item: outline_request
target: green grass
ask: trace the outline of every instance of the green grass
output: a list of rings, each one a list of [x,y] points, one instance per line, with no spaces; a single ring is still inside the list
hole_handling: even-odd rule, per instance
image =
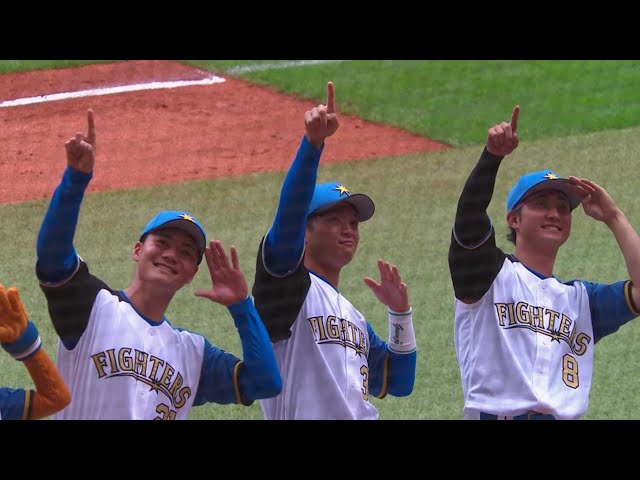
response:
[[[321,166],[319,181],[340,180],[353,190],[370,194],[376,203],[376,216],[361,225],[361,243],[357,256],[341,275],[341,290],[365,315],[384,339],[387,335],[386,311],[362,282],[364,276],[376,275],[376,259],[383,258],[397,264],[409,288],[418,345],[418,369],[414,393],[409,398],[372,399],[384,419],[461,419],[462,399],[459,374],[453,343],[453,295],[448,272],[447,257],[450,230],[460,189],[483,148],[480,144],[455,150],[350,163]],[[210,236],[238,246],[241,264],[249,280],[253,278],[257,243],[272,221],[284,172],[274,172],[117,192],[90,194],[84,199],[75,246],[94,272],[115,288],[126,288],[134,269],[129,254],[144,223],[160,208],[186,208],[196,213],[204,223]],[[510,252],[512,247],[505,241],[504,204],[509,189],[520,174],[550,166],[564,175],[575,174],[601,181],[635,225],[640,225],[634,192],[636,161],[640,147],[640,127],[557,139],[521,142],[519,149],[502,164],[489,212],[497,228],[499,246]],[[0,207],[0,238],[8,239],[0,253],[3,280],[18,286],[32,317],[39,327],[47,350],[55,354],[55,336],[47,314],[45,302],[34,277],[35,238],[46,204],[42,200]],[[640,322],[633,322],[597,345],[589,418],[602,419],[640,418],[640,407],[635,398],[636,389],[633,357],[640,338]],[[562,279],[580,278],[604,282],[627,278],[624,262],[608,229],[576,210],[571,240],[560,251],[555,274]],[[230,316],[223,307],[193,296],[193,290],[209,286],[206,268],[200,271],[194,282],[177,295],[167,314],[174,324],[200,332],[220,347],[240,355],[240,344]],[[207,405],[192,409],[191,419],[261,419],[261,412],[257,403],[250,407]],[[0,358],[3,386],[29,386],[30,380],[24,367],[3,354]]]
[[[520,119],[528,140],[565,136],[640,125],[640,61],[605,60],[579,61],[554,60],[430,61],[355,60],[296,68],[274,69],[235,75],[257,83],[270,85],[280,91],[301,98],[311,98],[318,102],[326,102],[326,81],[333,80],[336,87],[336,99],[339,110],[371,121],[392,124],[433,139],[456,146],[474,145],[486,137],[487,129],[502,120],[507,120],[515,104],[521,104]],[[222,73],[236,66],[251,64],[255,61],[230,61],[200,60],[187,63]]]
[[[35,70],[57,68],[67,68],[99,63],[104,63],[113,62],[110,60],[0,60],[0,74]]]

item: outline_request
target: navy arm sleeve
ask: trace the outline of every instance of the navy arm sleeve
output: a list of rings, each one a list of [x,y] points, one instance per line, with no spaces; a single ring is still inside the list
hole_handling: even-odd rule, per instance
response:
[[[78,257],[73,245],[73,240],[78,221],[81,202],[92,175],[79,172],[67,167],[60,182],[53,195],[39,231],[37,239],[37,252],[36,275],[41,282],[53,284],[66,280],[74,273],[77,267]]]
[[[277,275],[285,275],[292,271],[299,261],[303,251],[306,225],[306,214],[314,192],[320,158],[325,144],[317,149],[309,143],[308,139],[304,136],[293,162],[288,171],[282,186],[279,203],[273,223],[266,236],[264,252],[266,268]]]
[[[371,325],[367,323],[370,346],[368,357],[369,379],[369,392],[377,398],[383,398],[388,394],[398,397],[407,396],[411,394],[414,385],[417,359],[417,351],[404,354],[391,351],[388,346],[374,331]]]
[[[606,336],[618,331],[621,326],[636,318],[640,313],[637,306],[633,304],[633,299],[631,293],[631,282],[630,280],[616,282],[611,284],[604,284],[582,281],[588,293],[591,316],[594,335],[594,344]]]
[[[492,199],[497,174],[502,158],[489,153],[485,147],[479,160],[466,182],[458,202],[454,226],[452,231],[448,258],[451,277],[456,298],[478,300],[487,292],[503,264],[505,254],[496,247],[494,230],[487,213],[487,209]]]
[[[26,407],[32,403],[28,398],[27,391],[23,389],[13,389],[5,387],[0,388],[0,418],[3,420],[21,420],[30,418]],[[29,392],[31,397],[33,396],[33,392]]]
[[[256,399],[276,396],[282,390],[282,382],[272,346],[265,328],[250,298],[229,308],[241,340],[243,355],[242,361],[232,354],[215,347],[205,339],[205,350],[198,391],[193,405],[200,405],[206,402],[213,402],[221,404],[238,403],[249,405]]]

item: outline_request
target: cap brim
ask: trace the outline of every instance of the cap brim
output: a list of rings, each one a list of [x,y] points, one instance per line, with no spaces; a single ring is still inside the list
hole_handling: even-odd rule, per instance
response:
[[[538,184],[531,188],[525,193],[520,201],[515,205],[513,210],[526,202],[534,195],[542,191],[551,190],[555,190],[563,192],[569,200],[572,210],[579,206],[584,198],[584,194],[580,196],[580,188],[572,184],[568,179],[551,179]]]
[[[194,222],[182,219],[177,219],[166,222],[159,227],[152,230],[149,233],[167,228],[176,228],[184,231],[190,235],[194,240],[199,251],[200,257],[203,255],[206,247],[206,240],[202,231]]]
[[[342,199],[325,206],[312,212],[312,214],[323,213],[333,208],[337,205],[343,203],[349,203],[355,208],[357,215],[358,222],[363,222],[371,218],[375,211],[375,206],[371,198],[364,194],[353,194]]]

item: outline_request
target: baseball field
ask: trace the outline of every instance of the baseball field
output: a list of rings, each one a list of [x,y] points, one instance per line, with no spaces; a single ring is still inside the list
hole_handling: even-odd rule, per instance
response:
[[[640,174],[636,174],[640,149],[640,61],[178,61],[0,61],[0,183],[0,283],[17,286],[48,352],[55,357],[56,337],[34,274],[36,235],[50,197],[66,165],[64,142],[77,131],[86,130],[86,109],[94,109],[97,129],[97,157],[94,175],[82,208],[74,246],[93,272],[115,288],[126,288],[134,269],[129,255],[144,223],[161,209],[186,209],[199,216],[211,237],[237,246],[245,275],[252,281],[258,244],[273,218],[283,177],[304,132],[303,113],[324,99],[328,79],[334,81],[341,127],[325,146],[318,181],[338,180],[355,192],[368,193],[376,203],[376,216],[362,225],[359,252],[342,274],[340,288],[370,321],[382,339],[387,336],[386,312],[361,279],[375,274],[378,257],[397,264],[409,288],[418,345],[418,367],[414,393],[408,398],[373,399],[383,419],[461,419],[462,395],[453,342],[453,294],[447,266],[447,253],[457,197],[484,144],[488,127],[508,118],[515,104],[521,105],[519,149],[502,164],[490,210],[501,249],[511,252],[504,216],[506,193],[519,175],[535,169],[552,168],[561,174],[587,177],[603,185],[639,230],[640,214],[635,195]],[[639,419],[637,400],[640,323],[637,319],[598,343],[588,419]],[[571,240],[560,250],[555,273],[559,278],[611,282],[629,277],[611,232],[576,210]],[[216,345],[241,356],[240,343],[231,318],[223,307],[193,296],[195,289],[208,287],[208,273],[204,270],[174,298],[167,315],[174,325],[200,332]],[[261,419],[260,407],[210,404],[192,409],[192,419]],[[0,386],[25,387],[32,384],[25,368],[6,355],[0,355]]]

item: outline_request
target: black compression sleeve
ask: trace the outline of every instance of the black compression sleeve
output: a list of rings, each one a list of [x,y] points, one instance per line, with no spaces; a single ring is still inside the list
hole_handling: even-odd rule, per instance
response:
[[[458,241],[464,246],[470,247],[475,246],[486,237],[491,226],[490,220],[487,214],[487,210],[492,198],[497,174],[502,158],[489,153],[485,147],[479,160],[467,180],[460,197],[457,208],[454,229]]]

